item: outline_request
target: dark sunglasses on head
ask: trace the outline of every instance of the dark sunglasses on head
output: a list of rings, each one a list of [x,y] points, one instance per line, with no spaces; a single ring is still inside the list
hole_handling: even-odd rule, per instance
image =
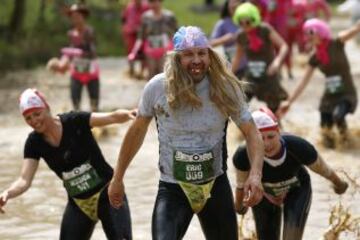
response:
[[[310,29],[306,31],[305,34],[308,35],[312,36],[315,35],[315,31],[312,29]]]
[[[245,20],[240,20],[239,23],[239,25],[244,26],[250,26],[251,25],[253,21],[249,19],[243,19]]]

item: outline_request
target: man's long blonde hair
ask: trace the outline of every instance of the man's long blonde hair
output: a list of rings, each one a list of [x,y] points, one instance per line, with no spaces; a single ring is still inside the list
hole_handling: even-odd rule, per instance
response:
[[[210,86],[209,96],[211,101],[215,104],[219,111],[227,117],[240,111],[238,102],[244,102],[245,98],[243,93],[244,83],[240,82],[227,66],[225,61],[215,52],[209,48],[209,54],[210,62],[208,71],[208,75]],[[185,106],[190,106],[194,108],[200,108],[202,105],[201,99],[197,95],[195,89],[196,85],[191,77],[182,66],[180,62],[180,55],[175,52],[171,52],[167,57],[164,68],[166,79],[165,81],[167,101],[171,109],[175,110]]]

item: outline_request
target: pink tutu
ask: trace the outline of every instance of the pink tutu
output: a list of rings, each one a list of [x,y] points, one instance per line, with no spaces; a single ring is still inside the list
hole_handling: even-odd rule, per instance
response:
[[[74,57],[79,57],[83,54],[83,50],[79,49],[80,48],[69,47],[65,47],[61,49],[61,54],[71,58]]]
[[[85,85],[89,82],[93,80],[98,80],[99,78],[100,73],[99,66],[96,60],[80,59],[79,59],[72,62],[70,71],[71,73],[71,77],[79,81],[83,84]],[[87,64],[89,65],[84,67],[86,68],[80,69],[79,64],[80,66],[79,61],[90,61]]]
[[[169,51],[173,50],[174,47],[172,41],[169,41],[168,45],[166,47],[152,48],[149,42],[150,41],[144,41],[144,51],[145,55],[151,58],[155,59],[159,59],[165,56],[166,52]]]

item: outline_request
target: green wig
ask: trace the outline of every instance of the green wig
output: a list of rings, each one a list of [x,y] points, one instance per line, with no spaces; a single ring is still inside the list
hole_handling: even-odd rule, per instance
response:
[[[260,13],[258,9],[254,4],[247,2],[246,3],[240,4],[236,9],[232,19],[235,24],[238,25],[240,21],[244,19],[248,19],[252,21],[252,22],[251,26],[255,27],[260,25],[261,21],[261,18]]]

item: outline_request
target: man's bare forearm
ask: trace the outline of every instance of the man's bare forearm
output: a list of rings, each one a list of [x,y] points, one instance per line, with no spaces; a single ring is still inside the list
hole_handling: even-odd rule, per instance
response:
[[[125,172],[129,165],[132,160],[140,148],[142,144],[146,134],[148,127],[150,121],[146,123],[142,123],[141,121],[135,120],[128,130],[123,141],[119,155],[113,178],[120,181],[123,179]]]

